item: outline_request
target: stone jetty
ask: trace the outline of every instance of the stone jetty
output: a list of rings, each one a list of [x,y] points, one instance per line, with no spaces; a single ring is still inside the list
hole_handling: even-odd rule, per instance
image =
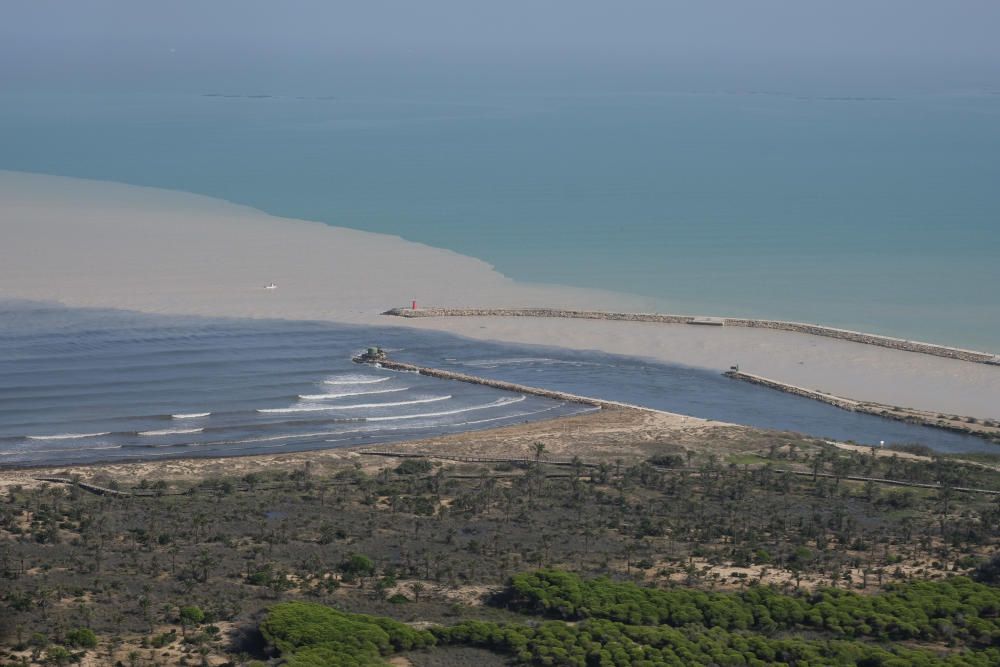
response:
[[[727,377],[755,384],[791,394],[823,402],[848,411],[864,413],[904,422],[942,429],[983,438],[1000,444],[1000,424],[991,420],[981,420],[963,416],[932,413],[871,402],[859,401],[785,383],[761,376],[734,370],[723,373]]]
[[[392,360],[380,349],[378,356],[373,357],[369,351],[353,358],[353,362],[371,365],[397,371],[418,373],[425,376],[470,383],[516,393],[538,396],[564,402],[580,404],[603,409],[629,409],[661,414],[673,415],[673,413],[627,403],[577,395],[565,392],[551,390],[486,378],[440,369],[420,366]]]
[[[888,348],[984,364],[1000,365],[1000,355],[977,351],[812,324],[773,320],[719,317],[700,317],[681,315],[650,313],[628,313],[541,308],[510,309],[488,308],[394,308],[382,313],[386,315],[411,318],[422,317],[537,317],[662,323],[667,324],[711,325],[780,330],[821,336]]]

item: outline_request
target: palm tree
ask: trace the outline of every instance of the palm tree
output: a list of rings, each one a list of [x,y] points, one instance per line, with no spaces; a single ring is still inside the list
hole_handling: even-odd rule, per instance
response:
[[[210,574],[210,570],[217,562],[217,558],[206,549],[202,548],[199,552],[194,564],[198,571],[197,574],[200,575],[199,581],[203,582],[207,582]]]
[[[541,455],[545,452],[545,444],[537,440],[533,445],[535,453],[535,457],[536,465],[539,463]]]

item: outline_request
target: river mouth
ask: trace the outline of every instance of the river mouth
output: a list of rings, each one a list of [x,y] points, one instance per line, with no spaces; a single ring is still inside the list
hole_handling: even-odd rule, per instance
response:
[[[733,382],[713,372],[619,356],[542,347],[488,343],[435,332],[282,320],[246,320],[152,315],[24,302],[0,303],[0,466],[11,467],[276,453],[382,444],[568,416],[595,409],[591,406],[354,364],[351,357],[372,343],[388,349],[395,359],[456,372],[721,421],[858,443],[919,444],[941,452],[995,452],[997,447],[981,439],[849,412],[752,385]]]

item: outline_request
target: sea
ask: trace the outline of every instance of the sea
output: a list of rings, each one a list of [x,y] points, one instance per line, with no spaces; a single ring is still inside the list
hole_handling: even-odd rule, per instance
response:
[[[493,344],[436,332],[303,321],[179,317],[21,301],[0,301],[0,468],[273,453],[381,444],[579,414],[594,409],[585,406],[353,363],[352,357],[369,346],[381,346],[399,360],[713,419],[866,444],[921,444],[941,452],[996,451],[996,446],[981,439],[840,410],[829,405],[726,378],[714,372],[620,356],[537,346]]]
[[[517,281],[598,288],[645,297],[658,311],[799,320],[998,352],[1000,340],[1000,95],[996,90],[835,92],[809,90],[593,91],[349,91],[323,86],[243,85],[165,91],[0,90],[0,169],[87,178],[197,193],[255,207],[272,214],[391,234],[483,259]],[[262,453],[380,443],[578,413],[582,407],[470,385],[356,366],[350,357],[369,344],[381,345],[403,360],[718,420],[864,443],[919,443],[941,451],[992,451],[983,440],[849,412],[694,369],[619,356],[470,341],[438,333],[323,323],[171,317],[5,301],[0,306],[0,466]]]
[[[168,92],[0,91],[0,168],[81,177],[193,192],[245,204],[278,215],[391,234],[483,259],[515,280],[607,289],[647,297],[657,310],[698,315],[748,316],[813,322],[1000,353],[1000,90],[786,89],[679,90],[545,89],[342,89],[332,83],[227,85],[207,84]]]

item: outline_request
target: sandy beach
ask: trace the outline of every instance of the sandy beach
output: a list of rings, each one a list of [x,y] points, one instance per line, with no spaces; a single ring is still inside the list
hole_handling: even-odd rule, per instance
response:
[[[796,441],[795,437],[784,434],[767,439],[767,431],[667,413],[632,409],[609,409],[569,417],[485,430],[436,436],[383,447],[358,447],[231,457],[196,457],[149,461],[69,465],[39,469],[27,468],[0,470],[0,491],[14,484],[33,486],[44,484],[37,477],[46,475],[75,476],[84,481],[98,481],[100,476],[109,476],[131,485],[143,479],[200,479],[223,476],[240,476],[254,472],[301,467],[308,462],[312,466],[339,468],[347,461],[361,464],[373,469],[384,464],[380,457],[363,456],[360,452],[371,449],[415,453],[433,452],[441,456],[534,458],[534,442],[546,442],[546,459],[566,461],[577,455],[588,461],[623,459],[633,462],[640,461],[663,442],[701,452],[706,450],[706,434],[712,434],[713,451],[719,453],[740,452],[763,447],[775,438]]]
[[[482,339],[598,350],[718,370],[738,363],[743,370],[785,382],[866,401],[987,418],[1000,417],[1000,368],[795,333],[762,330],[639,323],[519,318],[431,318],[405,321],[380,315],[386,308],[411,303],[439,306],[518,307],[542,306],[630,311],[650,310],[643,298],[609,292],[517,283],[484,262],[396,237],[352,230],[344,219],[344,227],[273,217],[253,209],[201,196],[95,181],[0,171],[0,297],[60,302],[69,306],[118,308],[164,314],[327,320],[349,323],[429,328]],[[263,289],[273,281],[278,289]]]

